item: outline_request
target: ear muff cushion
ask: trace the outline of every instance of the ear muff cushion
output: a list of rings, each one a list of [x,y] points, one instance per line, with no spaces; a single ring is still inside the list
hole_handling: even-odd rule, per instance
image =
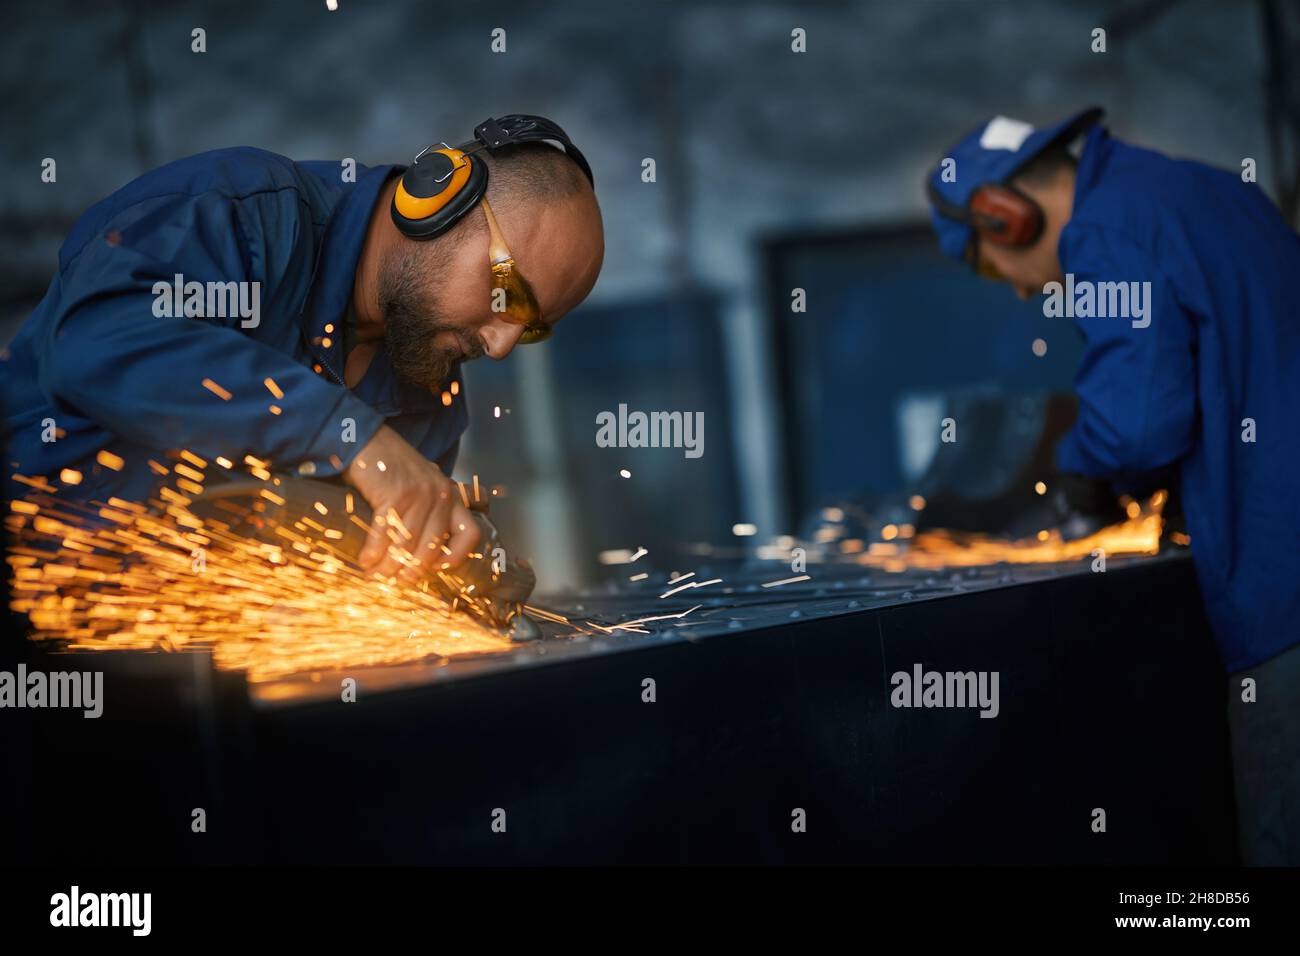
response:
[[[967,204],[972,223],[982,239],[1001,246],[1026,246],[1032,244],[1042,231],[1043,224],[1041,211],[1035,202],[1006,185],[986,184],[977,189]]]
[[[486,190],[488,168],[455,148],[430,151],[404,173],[394,193],[391,211],[393,221],[404,234],[413,239],[430,239],[446,231],[475,206]]]

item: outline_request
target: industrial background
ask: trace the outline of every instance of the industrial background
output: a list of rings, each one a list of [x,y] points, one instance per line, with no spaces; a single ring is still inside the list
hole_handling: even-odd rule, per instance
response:
[[[93,615],[71,650],[50,639],[0,643],[0,657],[47,669],[106,670],[106,720],[21,710],[11,751],[22,786],[0,791],[0,817],[22,820],[18,856],[83,862],[762,862],[1218,864],[1237,860],[1222,677],[1172,496],[1161,488],[1143,502],[1058,497],[1051,448],[1074,414],[1068,394],[1080,347],[1073,327],[941,258],[927,224],[921,179],[955,139],[996,112],[1043,124],[1098,104],[1119,138],[1232,169],[1253,158],[1262,187],[1295,223],[1300,165],[1300,3],[1279,0],[1090,2],[448,3],[297,0],[288,3],[33,3],[4,14],[1,74],[8,134],[0,144],[0,346],[45,293],[62,239],[84,209],[152,167],[206,149],[249,144],[299,158],[403,164],[433,140],[463,141],[487,115],[538,113],[560,122],[591,161],[606,225],[607,260],[594,292],[546,344],[466,367],[471,421],[456,474],[506,489],[493,514],[514,553],[534,559],[540,591],[529,610],[546,639],[516,643],[494,632],[477,645],[400,593],[285,586],[269,618],[247,618],[239,589],[142,589],[149,623],[159,608],[193,612],[165,636]],[[890,704],[890,672],[915,667],[1001,674],[1007,691],[996,722],[961,708],[905,710]],[[704,453],[597,447],[596,416],[619,408],[705,413]],[[91,607],[82,592],[27,567],[16,611]],[[935,425],[948,413],[963,420],[963,442],[938,449]],[[222,600],[229,631],[202,634],[193,624]],[[500,840],[484,823],[492,807],[510,807],[511,837]],[[364,707],[339,702],[339,681],[359,676]],[[1113,814],[1105,841],[1085,823],[1095,806]],[[806,808],[816,825],[793,839],[789,808]],[[191,808],[210,811],[211,838],[194,839]],[[1089,573],[1095,543],[1113,552],[1108,574]],[[650,555],[630,571],[615,553],[641,547]],[[640,696],[647,673],[659,680],[656,707]],[[816,565],[792,577],[796,544]],[[40,181],[44,159],[57,160],[57,182]],[[193,29],[206,31],[206,53],[191,52]],[[804,30],[807,52],[791,51],[791,31]]]
[[[467,370],[473,420],[458,471],[507,488],[497,519],[524,553],[548,555],[539,572],[544,590],[590,582],[601,550],[644,546],[658,553],[729,536],[734,523],[753,523],[762,537],[794,530],[812,505],[854,491],[902,492],[926,461],[907,424],[940,391],[986,386],[1034,391],[1068,388],[1077,352],[1075,332],[941,261],[924,228],[922,173],[958,135],[995,112],[1044,123],[1090,103],[1104,106],[1117,136],[1230,168],[1255,157],[1262,187],[1295,213],[1297,8],[1284,2],[1010,3],[997,2],[645,3],[373,3],[300,0],[275,4],[50,2],[5,12],[10,55],[0,66],[10,133],[0,145],[0,335],[6,340],[45,290],[61,239],[83,209],[155,165],[205,149],[248,144],[304,159],[351,157],[362,163],[405,162],[432,139],[462,140],[484,116],[533,111],[559,120],[592,160],[606,224],[607,262],[593,295],[548,345]],[[660,451],[596,448],[595,415],[622,402],[633,409],[705,411],[705,454],[699,460]],[[790,289],[806,289],[808,312],[789,314]],[[57,159],[57,184],[39,181],[44,157]],[[190,52],[192,28],[207,30],[207,53]],[[1107,52],[1090,52],[1093,28],[1108,29]],[[791,29],[806,30],[807,53],[791,52]],[[491,30],[506,29],[507,52],[491,52]],[[643,158],[657,162],[656,182],[642,182]],[[1030,352],[1033,338],[1047,341],[1045,357]]]

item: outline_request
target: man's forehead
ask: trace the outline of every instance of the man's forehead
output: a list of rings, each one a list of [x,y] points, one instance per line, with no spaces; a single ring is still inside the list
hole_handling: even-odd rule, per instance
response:
[[[597,270],[603,247],[603,238],[599,216],[577,204],[551,204],[523,223],[524,237],[517,248],[506,232],[517,265],[534,289],[547,322],[575,306],[585,295],[594,280],[593,272]]]

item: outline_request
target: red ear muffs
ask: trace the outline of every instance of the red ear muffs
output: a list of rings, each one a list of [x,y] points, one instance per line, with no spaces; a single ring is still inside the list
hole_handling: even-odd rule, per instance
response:
[[[1010,186],[990,183],[980,186],[970,198],[967,208],[971,223],[981,238],[1000,246],[1022,247],[1033,244],[1042,232],[1043,220],[1041,209],[1034,201]]]

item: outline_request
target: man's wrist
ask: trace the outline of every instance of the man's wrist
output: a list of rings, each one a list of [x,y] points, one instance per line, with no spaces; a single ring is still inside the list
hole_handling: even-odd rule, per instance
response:
[[[385,420],[382,415],[355,397],[348,394],[337,406],[336,413],[317,435],[307,456],[299,461],[297,468],[298,474],[318,476],[342,475],[349,471],[355,460],[384,425]]]

